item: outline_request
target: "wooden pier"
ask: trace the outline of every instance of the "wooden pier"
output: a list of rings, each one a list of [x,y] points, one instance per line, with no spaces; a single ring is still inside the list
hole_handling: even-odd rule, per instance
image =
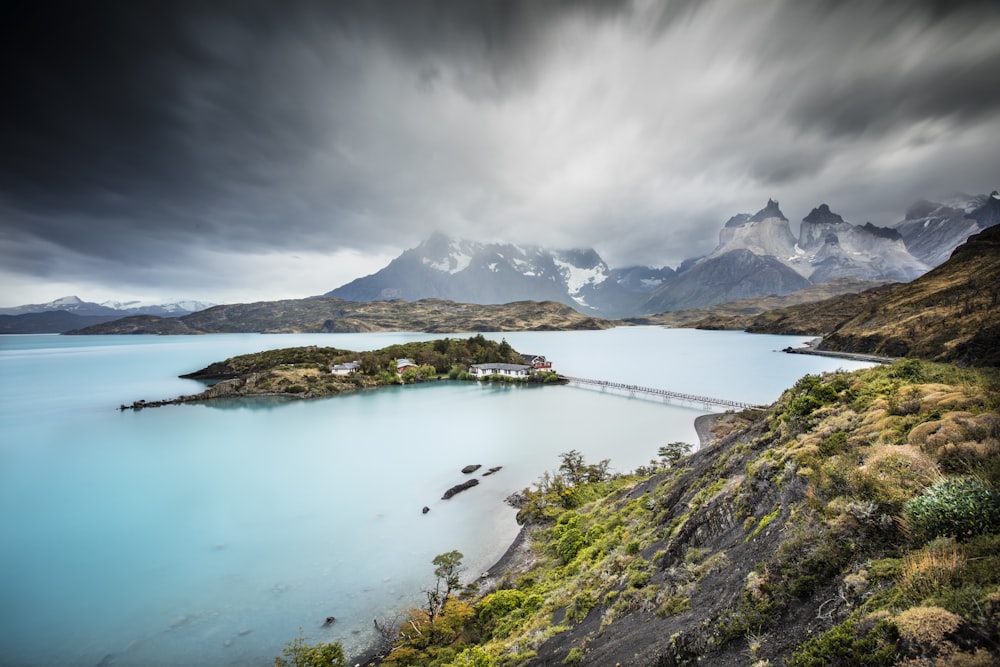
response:
[[[728,409],[764,409],[768,406],[758,405],[725,399],[695,395],[661,389],[608,381],[559,375],[561,379],[573,384],[599,387],[603,390],[611,389],[628,393],[634,395],[639,393],[669,400],[679,400],[708,406],[721,407]]]

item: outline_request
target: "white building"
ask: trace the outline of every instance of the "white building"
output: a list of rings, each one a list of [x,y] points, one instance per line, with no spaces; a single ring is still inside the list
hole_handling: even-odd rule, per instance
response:
[[[360,371],[360,362],[347,362],[342,364],[337,364],[331,367],[331,373],[338,375],[347,375]]]
[[[474,377],[481,378],[496,375],[514,378],[528,378],[532,371],[531,366],[526,365],[503,363],[484,363],[471,365],[469,371]]]

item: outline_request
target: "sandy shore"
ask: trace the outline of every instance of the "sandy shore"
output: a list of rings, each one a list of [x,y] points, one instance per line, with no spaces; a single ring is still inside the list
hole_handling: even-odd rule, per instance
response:
[[[703,415],[696,418],[694,424],[699,440],[699,448],[705,447],[714,439],[714,435],[711,433],[711,429],[717,420],[724,415],[721,413]]]

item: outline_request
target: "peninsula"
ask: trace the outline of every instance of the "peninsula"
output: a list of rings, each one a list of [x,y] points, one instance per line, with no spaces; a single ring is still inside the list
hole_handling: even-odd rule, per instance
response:
[[[135,409],[224,398],[259,396],[280,396],[297,399],[323,397],[383,386],[447,379],[455,380],[494,379],[511,382],[552,383],[560,380],[542,356],[520,354],[504,340],[497,342],[478,335],[464,339],[447,338],[394,345],[374,351],[358,352],[329,347],[309,346],[277,349],[232,357],[180,377],[212,383],[208,388],[197,394],[162,400],[138,400],[129,405],[121,405],[120,410]]]

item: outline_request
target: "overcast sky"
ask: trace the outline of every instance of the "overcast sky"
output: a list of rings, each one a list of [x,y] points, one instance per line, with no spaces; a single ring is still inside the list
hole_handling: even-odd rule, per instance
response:
[[[314,296],[377,269],[436,230],[474,240],[595,248],[614,268],[634,264],[670,265],[712,250],[725,220],[737,212],[755,212],[775,197],[793,226],[821,202],[855,223],[893,224],[916,199],[1000,188],[1000,3],[823,1],[543,2],[413,1],[102,1],[3,0],[0,30],[0,306],[46,301],[73,293],[87,300],[195,298],[219,303]]]

